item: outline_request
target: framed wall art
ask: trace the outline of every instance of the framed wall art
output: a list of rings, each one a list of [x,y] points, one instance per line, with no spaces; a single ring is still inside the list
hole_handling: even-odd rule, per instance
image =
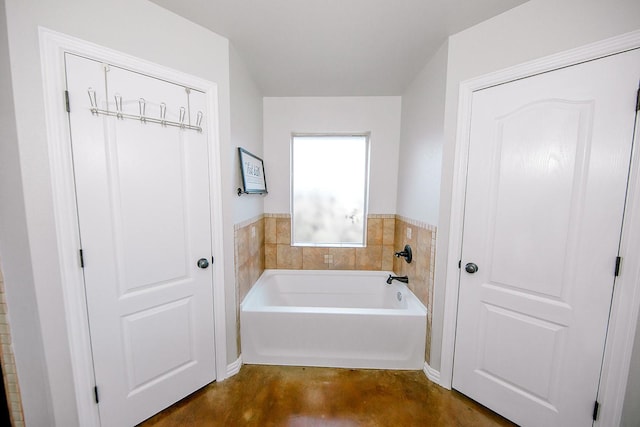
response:
[[[268,194],[263,160],[255,155],[240,147],[238,147],[239,160],[240,164],[240,170],[242,178],[242,188],[238,188],[238,195],[245,194]]]

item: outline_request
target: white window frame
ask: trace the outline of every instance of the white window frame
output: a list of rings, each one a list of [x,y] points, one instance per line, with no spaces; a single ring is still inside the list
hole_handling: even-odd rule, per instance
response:
[[[370,140],[371,132],[353,133],[328,133],[292,133],[290,143],[290,206],[291,228],[291,246],[302,247],[327,247],[350,248],[362,248],[367,246],[367,229],[369,200],[371,145]],[[352,137],[365,138],[366,147],[365,172],[364,204],[363,211],[363,224],[362,243],[306,243],[294,242],[294,231],[295,227],[294,204],[294,139],[298,137]]]

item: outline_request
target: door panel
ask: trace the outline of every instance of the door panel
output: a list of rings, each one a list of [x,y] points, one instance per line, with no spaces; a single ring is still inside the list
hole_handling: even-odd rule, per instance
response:
[[[591,103],[569,103],[558,100],[544,100],[527,106],[511,114],[496,119],[496,135],[497,173],[490,178],[494,181],[489,184],[496,188],[495,224],[490,225],[489,235],[494,237],[490,281],[523,290],[561,299],[564,286],[565,256],[571,233],[571,214],[580,195],[574,193],[574,188],[579,192],[582,187],[584,158],[581,154],[588,150],[589,141],[586,137],[590,119]],[[549,214],[549,206],[553,206],[553,214]],[[520,274],[526,270],[528,275]]]
[[[85,262],[84,272],[96,381],[100,395],[99,409],[103,426],[135,425],[215,379],[213,320],[212,268],[202,269],[195,265],[200,258],[211,260],[211,240],[207,130],[200,132],[137,120],[90,114],[87,87],[93,86],[101,109],[137,115],[142,111],[146,116],[159,118],[161,102],[166,106],[166,120],[179,121],[182,106],[186,124],[192,98],[203,104],[204,94],[134,72],[71,55],[66,55],[67,83],[72,107],[70,118],[81,239]]]
[[[479,91],[473,95],[458,314],[453,387],[523,426],[589,426],[596,398],[614,280],[613,271],[618,250],[635,118],[635,97],[640,76],[640,53],[632,51]],[[466,273],[464,265],[471,262],[479,265],[476,274]]]

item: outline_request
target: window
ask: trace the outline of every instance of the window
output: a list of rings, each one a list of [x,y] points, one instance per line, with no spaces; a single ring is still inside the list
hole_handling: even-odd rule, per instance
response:
[[[293,135],[292,143],[292,245],[304,246],[365,247],[366,213],[368,194],[368,168],[369,140],[368,135]]]

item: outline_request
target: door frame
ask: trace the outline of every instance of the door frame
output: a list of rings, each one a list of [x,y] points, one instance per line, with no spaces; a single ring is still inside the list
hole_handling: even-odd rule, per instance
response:
[[[622,35],[478,77],[460,83],[454,162],[450,225],[450,232],[448,242],[441,358],[440,385],[448,389],[452,387],[454,352],[457,317],[460,270],[457,265],[461,255],[465,197],[465,187],[470,137],[471,111],[473,92],[493,86],[528,77],[634,49],[640,48],[640,31],[634,31]],[[635,144],[633,150],[620,252],[623,262],[620,276],[616,278],[598,396],[600,404],[600,411],[595,426],[619,425],[621,419],[633,344],[640,305],[640,246],[640,156],[639,151],[640,126],[636,126]]]
[[[78,255],[80,237],[79,232],[68,116],[64,106],[63,97],[66,85],[64,54],[70,53],[140,72],[149,76],[176,83],[205,92],[206,99],[205,125],[210,131],[208,137],[210,171],[221,171],[220,155],[221,151],[219,133],[218,88],[215,83],[70,36],[44,28],[39,26],[39,34],[45,104],[46,131],[51,171],[51,181],[58,252],[60,257],[59,266],[61,273],[66,326],[69,332],[68,345],[72,363],[73,382],[80,426],[100,426],[99,412],[91,392],[95,385],[83,275]],[[222,381],[227,377],[226,326],[224,283],[223,236],[221,175],[209,172],[209,178],[212,232],[212,254],[217,262],[212,263],[214,323],[214,340],[216,367],[216,381]]]

